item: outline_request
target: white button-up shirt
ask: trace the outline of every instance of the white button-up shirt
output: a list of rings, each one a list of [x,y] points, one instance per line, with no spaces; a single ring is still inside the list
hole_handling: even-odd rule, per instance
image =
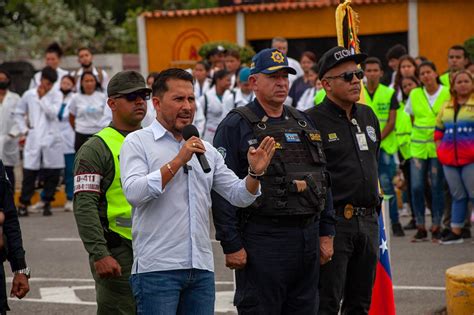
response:
[[[156,120],[150,126],[129,134],[125,140],[120,153],[120,165],[123,189],[127,199],[133,207],[132,216],[132,235],[134,258],[132,274],[149,272],[195,268],[210,271],[214,271],[212,249],[209,232],[210,225],[209,212],[211,205],[210,191],[213,189],[236,207],[247,207],[257,198],[261,191],[254,195],[246,190],[245,180],[241,180],[225,165],[223,157],[211,144],[204,142],[206,149],[205,155],[211,168],[211,173],[204,173],[195,155],[187,164],[187,172],[181,167],[162,190],[162,178],[160,168],[175,158],[185,141],[179,141]]]

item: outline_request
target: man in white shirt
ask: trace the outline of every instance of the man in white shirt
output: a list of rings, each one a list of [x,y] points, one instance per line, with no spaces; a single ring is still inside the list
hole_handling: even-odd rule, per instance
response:
[[[288,65],[294,69],[296,70],[296,75],[290,76],[289,79],[289,86],[291,89],[291,86],[294,80],[303,75],[304,75],[304,72],[301,66],[298,61],[292,58],[287,56],[288,60]],[[277,49],[285,55],[287,55],[288,51],[288,42],[285,38],[281,37],[274,37],[272,40],[272,47],[270,48],[275,48]]]
[[[193,136],[185,141],[182,134],[183,128],[192,123],[196,109],[192,75],[182,69],[169,69],[161,72],[153,86],[153,101],[157,114],[157,119],[151,126],[128,135],[122,147],[120,157],[120,166],[125,196],[134,209],[132,220],[132,237],[134,256],[131,281],[137,307],[144,314],[214,314],[215,287],[212,248],[209,236],[209,209],[211,205],[210,192],[214,190],[234,205],[248,206],[260,195],[259,178],[265,171],[273,155],[275,143],[272,137],[265,138],[257,149],[251,147],[248,152],[249,176],[241,180],[225,166],[223,157],[211,144]],[[196,154],[205,154],[212,171],[205,173],[199,163]]]
[[[87,47],[82,47],[78,49],[78,61],[81,66],[78,70],[74,71],[72,75],[75,77],[76,85],[76,91],[80,91],[80,77],[84,71],[90,71],[94,74],[101,85],[102,91],[106,91],[109,79],[108,75],[106,71],[100,67],[95,67],[93,64],[93,55],[91,49]]]

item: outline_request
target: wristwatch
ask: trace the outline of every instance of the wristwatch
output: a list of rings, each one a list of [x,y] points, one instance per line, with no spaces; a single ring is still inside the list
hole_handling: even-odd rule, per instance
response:
[[[26,279],[30,279],[31,273],[31,271],[29,267],[25,267],[27,268],[21,269],[14,271],[14,274],[23,274],[28,278]]]

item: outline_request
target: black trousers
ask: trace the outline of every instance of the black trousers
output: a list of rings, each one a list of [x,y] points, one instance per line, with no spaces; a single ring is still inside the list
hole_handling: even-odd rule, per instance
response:
[[[78,152],[79,148],[91,137],[94,135],[90,134],[84,134],[76,132],[75,133],[75,142],[74,146],[75,148],[75,152]]]
[[[239,314],[271,315],[288,314],[297,315],[316,314],[318,307],[318,290],[317,286],[319,275],[319,222],[311,223],[305,227],[281,227],[248,222],[245,227],[242,234],[245,249],[247,253],[247,264],[244,269],[236,271],[236,291],[234,299],[234,304],[237,308]]]
[[[53,201],[56,190],[57,185],[59,184],[60,174],[62,169],[42,169],[41,171],[44,177],[44,183],[43,194],[42,198],[45,203]],[[35,189],[35,183],[37,178],[40,171],[36,170],[23,169],[23,177],[21,194],[20,199],[20,203],[24,205],[30,205],[32,196],[33,196]]]
[[[331,261],[321,267],[320,272],[319,290],[320,294],[320,305],[318,314],[323,315],[337,315],[340,309],[340,303],[343,299],[341,314],[368,314],[370,306],[373,287],[379,250],[378,242],[379,238],[378,215],[374,214],[365,217],[355,216],[348,220],[341,216],[337,216],[336,235],[334,239],[334,254]]]

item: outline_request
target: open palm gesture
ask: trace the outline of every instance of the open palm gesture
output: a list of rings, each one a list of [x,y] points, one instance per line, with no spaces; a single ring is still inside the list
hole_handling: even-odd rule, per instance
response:
[[[267,136],[263,140],[256,150],[252,145],[248,151],[247,158],[250,166],[253,172],[257,174],[260,174],[266,170],[274,154],[275,150],[275,143],[274,138]]]

